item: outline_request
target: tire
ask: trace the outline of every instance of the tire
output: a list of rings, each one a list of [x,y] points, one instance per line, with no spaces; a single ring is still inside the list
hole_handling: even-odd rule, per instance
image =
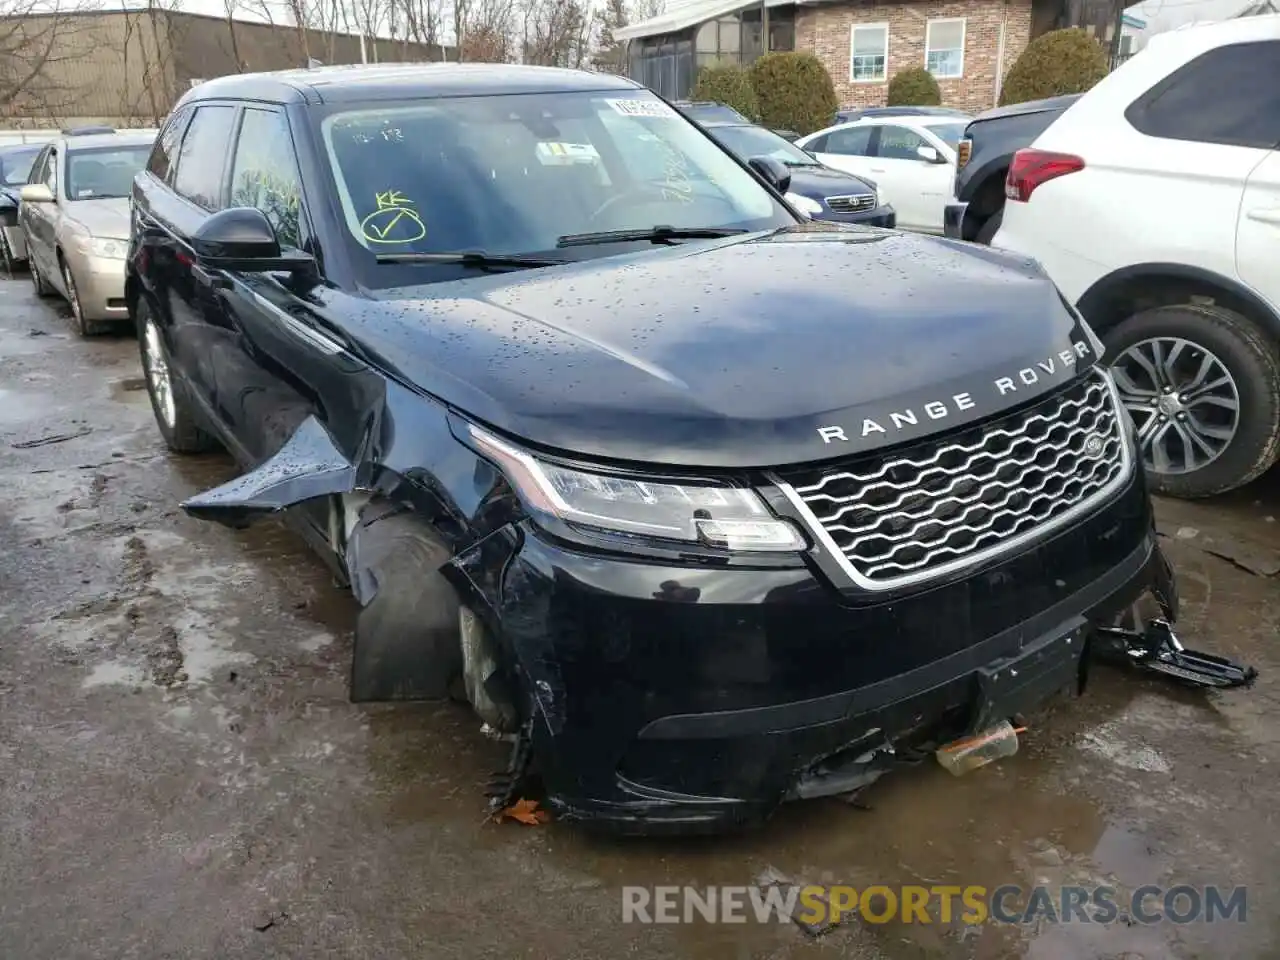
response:
[[[985,221],[976,234],[973,242],[984,245],[990,245],[992,240],[1000,228],[1002,222],[1004,209],[1003,206]]]
[[[411,512],[397,512],[388,504],[376,502],[366,507],[352,534],[347,553],[349,575],[355,593],[362,606],[357,618],[351,677],[351,698],[357,702],[404,700],[441,700],[458,696],[463,669],[459,597],[439,571],[452,555],[427,522]]]
[[[46,281],[41,273],[34,257],[29,252],[29,270],[35,293],[37,297],[44,298],[52,296],[54,292],[53,288]]]
[[[139,301],[135,312],[144,379],[157,425],[168,448],[175,453],[203,453],[217,448],[217,442],[213,437],[198,426],[188,395],[188,388],[180,373],[173,368],[168,351],[145,299]],[[160,384],[162,379],[167,386],[167,398]],[[152,335],[154,339],[149,350],[148,340]]]
[[[78,288],[68,264],[60,258],[60,263],[64,286],[67,292],[67,299],[72,312],[72,317],[77,333],[82,337],[90,337],[102,332],[104,324],[96,321],[85,321],[78,293]]]
[[[1189,499],[1208,497],[1240,487],[1264,473],[1280,456],[1280,360],[1275,345],[1259,326],[1245,316],[1220,306],[1185,304],[1159,307],[1136,313],[1105,334],[1106,354],[1124,398],[1140,430],[1154,418],[1153,430],[1163,430],[1162,436],[1143,441],[1142,455],[1153,492]],[[1164,359],[1164,387],[1149,376],[1157,357]],[[1156,462],[1156,446],[1165,447],[1165,462]],[[1194,391],[1186,388],[1197,381],[1197,374],[1202,374]],[[1205,384],[1220,384],[1207,392]],[[1236,409],[1229,407],[1233,395]]]

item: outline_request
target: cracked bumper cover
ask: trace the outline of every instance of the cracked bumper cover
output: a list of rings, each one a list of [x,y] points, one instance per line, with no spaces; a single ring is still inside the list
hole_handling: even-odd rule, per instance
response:
[[[616,560],[552,541],[527,523],[490,538],[455,561],[456,571],[486,605],[507,655],[516,658],[536,703],[533,738],[550,805],[561,819],[588,822],[625,832],[716,831],[764,819],[819,760],[891,741],[951,717],[962,729],[1028,709],[1072,680],[1081,660],[1066,638],[1084,637],[1088,624],[1108,621],[1149,591],[1176,617],[1177,597],[1171,570],[1159,549],[1141,470],[1128,486],[1106,506],[1064,531],[986,566],[890,599],[842,595],[811,568],[698,567]],[[1027,667],[1018,683],[1008,682],[1010,665]]]

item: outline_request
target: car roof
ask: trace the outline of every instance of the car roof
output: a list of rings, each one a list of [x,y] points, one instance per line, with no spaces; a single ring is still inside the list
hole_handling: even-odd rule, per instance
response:
[[[247,99],[278,103],[331,103],[432,98],[465,95],[488,95],[607,90],[630,91],[642,89],[641,85],[616,75],[550,67],[503,64],[463,63],[400,63],[392,64],[332,66],[248,74],[236,74],[210,80],[187,92],[179,103],[216,99]]]
[[[886,125],[919,126],[927,127],[967,122],[971,118],[967,115],[930,115],[921,115],[869,116],[856,119],[836,126],[840,127],[853,126]]]
[[[116,133],[66,136],[58,138],[60,148],[73,152],[85,149],[104,148],[115,146],[139,146],[153,143],[157,135],[155,131],[137,132],[121,131]]]
[[[47,140],[23,143],[0,144],[0,154],[18,153],[28,151],[39,152],[51,141]]]

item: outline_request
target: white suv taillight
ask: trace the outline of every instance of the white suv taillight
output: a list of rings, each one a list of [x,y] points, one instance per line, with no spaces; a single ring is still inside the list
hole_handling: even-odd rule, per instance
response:
[[[1084,159],[1075,155],[1025,148],[1015,153],[1008,171],[1005,184],[1005,194],[1008,199],[1026,203],[1036,188],[1047,181],[1082,170],[1085,166]]]

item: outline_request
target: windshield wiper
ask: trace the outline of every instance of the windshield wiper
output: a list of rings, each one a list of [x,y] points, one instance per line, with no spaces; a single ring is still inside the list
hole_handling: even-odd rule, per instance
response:
[[[379,254],[375,261],[380,264],[405,263],[430,263],[457,264],[483,270],[517,269],[547,267],[571,262],[563,259],[513,255],[489,254],[483,251],[470,251],[444,252],[411,252]]]
[[[618,242],[639,241],[647,240],[653,243],[667,243],[674,240],[689,239],[719,238],[749,232],[742,228],[728,228],[706,227],[679,228],[666,225],[658,225],[648,229],[608,231],[574,234],[558,237],[557,248]]]

